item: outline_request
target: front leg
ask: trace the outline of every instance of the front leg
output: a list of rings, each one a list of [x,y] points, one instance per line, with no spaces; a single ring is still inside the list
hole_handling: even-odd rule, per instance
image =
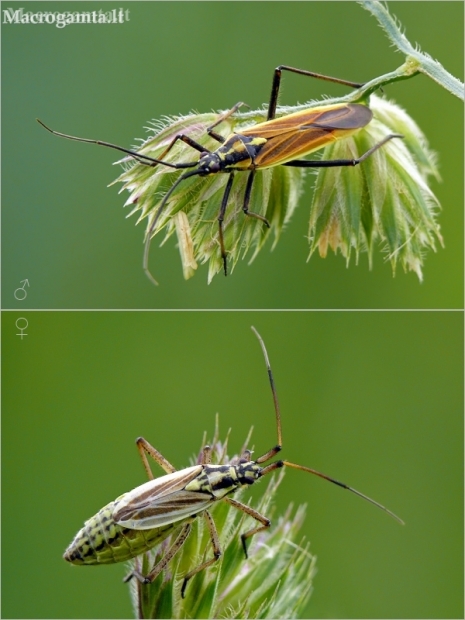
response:
[[[246,558],[248,558],[246,543],[246,539],[258,533],[267,529],[271,526],[271,521],[266,517],[262,515],[248,506],[236,500],[226,497],[225,499],[229,504],[238,509],[244,512],[250,516],[258,521],[261,525],[248,531],[241,535],[242,544]]]
[[[206,130],[209,135],[220,143],[224,143],[226,139],[223,136],[212,130],[222,122],[228,118],[237,111],[240,107],[244,105],[250,107],[242,102],[238,102],[229,110],[220,115],[216,121],[210,126]]]

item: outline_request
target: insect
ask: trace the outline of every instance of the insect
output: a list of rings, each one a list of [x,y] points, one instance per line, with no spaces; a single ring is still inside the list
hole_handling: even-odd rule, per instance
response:
[[[205,519],[212,545],[213,556],[192,569],[185,575],[181,590],[183,598],[188,581],[198,573],[215,563],[222,554],[219,536],[209,509],[217,502],[222,501],[245,513],[257,521],[257,526],[243,533],[241,538],[244,555],[248,558],[247,545],[248,539],[271,526],[271,520],[250,507],[230,497],[239,488],[251,485],[264,476],[282,467],[289,467],[311,473],[348,490],[378,507],[403,524],[402,520],[382,505],[351,487],[311,468],[284,460],[279,460],[266,464],[282,450],[281,416],[272,371],[264,342],[256,329],[252,327],[261,347],[265,361],[274,404],[278,444],[253,461],[251,450],[245,449],[236,464],[216,465],[211,463],[211,446],[205,445],[199,464],[178,470],[157,450],[141,437],[136,440],[137,448],[148,476],[149,481],[109,503],[85,523],[65,552],[64,559],[76,565],[106,564],[125,561],[153,548],[171,534],[177,534],[176,539],[160,561],[145,576],[135,568],[124,580],[135,578],[143,584],[151,583],[165,568],[189,536],[193,520],[198,517]],[[147,456],[151,457],[167,474],[154,479]]]
[[[215,131],[215,127],[232,115],[244,104],[240,102],[224,113],[206,130],[208,135],[221,144],[216,151],[211,151],[185,134],[176,135],[158,159],[104,141],[80,138],[54,131],[37,119],[42,126],[53,134],[69,139],[91,143],[119,150],[133,157],[138,163],[153,167],[161,164],[177,170],[188,170],[178,177],[161,201],[147,230],[143,260],[143,269],[150,280],[156,285],[156,281],[149,269],[149,247],[158,222],[168,200],[180,183],[193,175],[206,176],[226,172],[229,176],[226,184],[218,214],[218,237],[225,275],[227,275],[227,253],[224,242],[223,223],[235,173],[248,171],[248,175],[242,208],[245,215],[259,220],[270,229],[270,224],[264,215],[248,210],[256,171],[280,165],[308,168],[347,166],[356,166],[391,139],[404,137],[399,134],[390,134],[356,159],[318,160],[295,159],[307,155],[339,139],[347,137],[363,128],[372,120],[373,114],[366,105],[355,103],[323,105],[276,118],[276,111],[282,71],[287,71],[349,86],[358,89],[364,85],[288,66],[282,65],[275,69],[267,115],[267,120],[225,137]],[[173,163],[163,160],[179,140],[201,153],[196,161]]]

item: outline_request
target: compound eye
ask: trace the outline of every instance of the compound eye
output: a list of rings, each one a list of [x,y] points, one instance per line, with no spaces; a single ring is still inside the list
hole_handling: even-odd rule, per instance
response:
[[[215,162],[211,162],[209,166],[209,170],[211,173],[215,173],[219,171],[220,170],[220,166],[218,162],[214,161]]]

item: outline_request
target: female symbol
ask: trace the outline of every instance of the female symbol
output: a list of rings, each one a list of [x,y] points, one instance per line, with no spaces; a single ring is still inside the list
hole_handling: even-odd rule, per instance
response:
[[[22,317],[21,317],[16,320],[15,324],[17,328],[18,329],[19,329],[21,333],[17,333],[16,335],[20,336],[22,341],[24,336],[29,335],[27,334],[23,334],[24,330],[28,327],[28,322],[26,318]],[[25,323],[24,327],[20,327],[18,323],[20,322],[18,321],[24,321]]]

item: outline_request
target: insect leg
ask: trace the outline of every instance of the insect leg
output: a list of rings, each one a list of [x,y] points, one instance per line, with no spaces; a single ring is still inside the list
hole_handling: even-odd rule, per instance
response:
[[[206,130],[209,135],[220,143],[224,143],[225,138],[213,130],[215,127],[228,118],[238,110],[241,106],[246,105],[242,102],[238,102],[229,110],[220,115],[216,121],[210,126]]]
[[[189,146],[202,153],[210,151],[188,136],[184,134],[177,134],[173,139],[165,150],[158,159],[147,157],[148,161],[144,161],[139,158],[146,157],[146,156],[127,150],[126,152],[132,156],[138,163],[152,167],[160,164],[177,169],[182,169],[196,166],[199,162],[196,162],[173,164],[163,160],[178,140],[182,141]],[[111,146],[106,143],[98,143],[107,146]]]
[[[281,78],[281,72],[284,70],[307,76],[345,85],[355,88],[359,88],[363,86],[363,83],[357,83],[312,72],[305,70],[294,68],[289,66],[281,65],[275,69],[273,78],[271,94],[268,112],[267,120],[271,120],[275,118]]]
[[[249,205],[252,188],[255,175],[255,170],[251,170],[248,177],[245,191],[243,207],[242,208],[245,215],[255,218],[261,221],[270,229],[270,225],[267,219],[263,216],[254,212],[248,211],[248,205]]]
[[[177,134],[172,140],[164,152],[160,155],[159,159],[163,160],[165,156],[166,156],[178,140],[182,141],[186,144],[190,146],[201,153],[210,152],[209,150],[188,136],[184,134]],[[161,161],[161,163],[166,163],[163,161]],[[197,162],[194,164],[197,165]]]
[[[248,506],[226,496],[225,501],[234,507],[244,512],[261,523],[262,525],[252,529],[248,531],[241,535],[242,544],[246,558],[248,558],[246,543],[246,539],[251,537],[259,532],[267,529],[272,525],[270,520]]]
[[[124,582],[128,582],[132,577],[136,577],[140,583],[145,584],[152,583],[156,578],[168,564],[185,542],[191,530],[191,523],[187,523],[182,527],[181,531],[176,540],[164,556],[149,573],[149,574],[145,576],[135,569],[124,578]]]
[[[294,160],[287,162],[281,165],[295,167],[331,167],[354,166],[358,165],[389,141],[394,138],[403,138],[404,136],[400,134],[390,134],[372,147],[360,157],[356,159],[325,160],[319,160],[315,161],[307,160]]]
[[[149,454],[166,473],[172,473],[177,470],[165,459],[161,453],[142,437],[139,437],[136,441],[136,445],[145,469],[150,480],[155,478],[154,477],[146,455]]]
[[[213,548],[213,558],[204,562],[189,572],[185,575],[181,591],[182,599],[185,595],[185,591],[188,581],[196,574],[207,568],[218,560],[222,554],[217,530],[214,522],[209,512],[207,510],[203,513],[208,527]]]
[[[223,224],[225,212],[229,196],[231,190],[234,177],[234,173],[232,171],[229,175],[229,177],[223,196],[219,214],[217,219],[219,224],[219,238],[222,260],[223,258],[223,262],[225,277],[227,274],[227,256],[224,244],[223,228]]]

